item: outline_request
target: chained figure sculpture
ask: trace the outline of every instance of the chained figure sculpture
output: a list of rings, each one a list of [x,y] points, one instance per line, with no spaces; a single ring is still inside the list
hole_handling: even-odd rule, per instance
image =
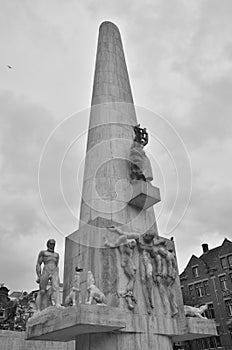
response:
[[[140,124],[139,124],[134,127],[135,136],[130,150],[130,157],[129,155],[130,163],[130,176],[132,180],[140,180],[147,181],[149,182],[153,180],[152,170],[150,162],[143,149],[147,144],[148,142],[148,134],[145,127],[144,129],[140,128]]]
[[[133,255],[134,249],[136,245],[136,240],[140,236],[136,233],[129,233],[123,232],[120,228],[113,226],[109,226],[108,230],[115,232],[119,235],[119,238],[113,243],[110,242],[105,238],[104,246],[112,248],[118,248],[121,256],[121,267],[123,268],[124,272],[128,279],[128,281],[125,293],[123,295],[127,301],[128,307],[130,310],[134,309],[134,304],[136,301],[133,294],[134,286],[136,278],[136,267],[133,261]]]
[[[168,297],[170,304],[171,308],[172,316],[175,316],[178,312],[178,307],[175,299],[175,295],[173,286],[176,278],[177,276],[177,266],[175,257],[174,253],[172,249],[169,250],[165,247],[160,247],[157,251],[157,252],[163,259],[164,264],[163,273],[163,283],[167,290]]]

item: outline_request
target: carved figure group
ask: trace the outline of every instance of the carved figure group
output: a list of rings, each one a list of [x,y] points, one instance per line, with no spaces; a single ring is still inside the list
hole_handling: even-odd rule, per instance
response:
[[[130,158],[130,176],[132,180],[140,180],[147,181],[149,182],[153,180],[152,170],[150,162],[143,149],[144,147],[148,142],[148,134],[145,127],[144,129],[140,128],[140,124],[139,124],[134,127],[135,137],[131,146],[129,160]]]
[[[150,314],[154,307],[153,292],[154,284],[158,287],[165,314],[169,303],[173,317],[178,311],[173,286],[177,276],[177,268],[175,256],[172,250],[167,248],[166,241],[155,236],[154,229],[150,229],[143,234],[136,232],[125,232],[119,228],[111,225],[108,230],[115,233],[119,236],[113,243],[104,237],[104,243],[105,247],[118,249],[121,257],[121,266],[128,280],[124,291],[120,296],[125,298],[129,309],[133,310],[137,301],[134,295],[134,288],[136,280],[137,269],[134,260],[134,252],[136,247],[138,251],[139,261],[139,270],[142,289],[148,314]],[[52,305],[56,306],[60,306],[59,299],[59,270],[58,266],[59,258],[59,254],[54,251],[56,241],[50,238],[47,242],[47,250],[43,250],[39,253],[36,266],[37,280],[39,284],[39,292],[36,300],[37,310],[41,311],[45,308]],[[92,272],[88,270],[87,281],[87,295],[85,301],[86,305],[94,303],[101,305],[106,305],[106,298],[104,294],[96,285]],[[83,268],[76,267],[73,283],[70,292],[65,299],[65,306],[75,306],[81,303],[80,294],[80,279]],[[205,309],[197,309],[189,306],[185,306],[185,312],[189,315],[200,315]],[[41,264],[44,265],[42,270]]]
[[[153,291],[153,285],[156,284],[159,290],[165,314],[167,311],[167,305],[170,304],[172,315],[173,316],[179,311],[175,299],[175,295],[173,287],[177,274],[177,269],[175,257],[173,251],[167,249],[165,240],[156,237],[153,228],[143,234],[124,232],[119,227],[112,226],[107,229],[113,231],[121,236],[113,243],[109,242],[105,237],[105,247],[118,248],[121,255],[121,265],[128,280],[125,292],[123,295],[126,299],[129,310],[133,310],[136,302],[134,295],[134,287],[136,279],[136,267],[133,258],[134,250],[137,246],[139,254],[139,267],[142,289],[145,300],[147,311],[150,315],[152,309],[154,308]]]

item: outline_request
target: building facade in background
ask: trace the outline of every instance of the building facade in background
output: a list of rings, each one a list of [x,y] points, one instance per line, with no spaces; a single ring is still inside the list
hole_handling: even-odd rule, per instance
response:
[[[203,338],[186,343],[186,349],[196,350],[211,349],[217,349],[232,350],[232,242],[226,238],[221,245],[213,249],[209,249],[207,244],[202,244],[203,253],[200,257],[192,256],[183,272],[180,276],[181,286],[184,302],[185,305],[200,306],[204,304],[208,304],[208,308],[204,316],[210,319],[214,319],[216,322],[218,333],[218,337]]]
[[[27,320],[31,317],[36,310],[36,300],[39,290],[34,290],[29,293],[25,291],[13,291],[10,295],[9,292],[10,290],[2,283],[0,286],[0,330],[21,331],[25,331],[26,327]],[[59,283],[59,297],[62,301],[63,287],[63,283]]]

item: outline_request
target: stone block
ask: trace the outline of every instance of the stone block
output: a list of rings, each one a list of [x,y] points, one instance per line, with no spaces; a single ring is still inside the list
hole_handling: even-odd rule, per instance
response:
[[[76,307],[59,308],[55,307],[50,307],[33,316],[27,323],[26,338],[28,340],[69,341],[74,340],[79,334],[101,333],[110,332],[124,328],[126,325],[124,321],[123,322],[113,310],[117,308],[111,308],[101,305],[85,305],[83,304]]]
[[[159,202],[160,202],[161,198],[160,197],[160,191],[158,187],[153,186],[148,182],[147,182],[140,180],[141,181],[136,181],[132,183],[133,189],[133,193],[132,197],[129,201],[128,204],[136,207],[142,209],[146,209],[154,205]]]
[[[202,338],[206,337],[217,336],[217,333],[216,324],[214,320],[205,319],[194,317],[187,317],[182,319],[178,319],[178,326],[179,330],[177,334],[172,337],[172,340],[175,342],[184,341]]]

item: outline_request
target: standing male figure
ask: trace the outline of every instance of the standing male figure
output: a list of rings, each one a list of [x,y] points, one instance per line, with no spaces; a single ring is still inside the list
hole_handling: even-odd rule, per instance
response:
[[[59,258],[59,254],[53,251],[56,243],[54,239],[49,239],[47,242],[47,250],[43,250],[39,253],[36,266],[36,272],[38,277],[36,281],[39,285],[39,292],[36,300],[37,308],[40,311],[48,306],[49,306],[48,295],[49,294],[47,288],[50,281],[51,285],[51,301],[52,305],[60,306],[59,299],[59,270],[58,266]],[[42,272],[41,268],[42,263],[44,264]]]
[[[162,247],[158,249],[158,253],[163,259],[166,266],[165,267],[165,274],[163,275],[164,283],[165,281],[165,286],[167,289],[168,296],[172,312],[172,316],[175,316],[178,312],[178,307],[177,303],[175,299],[175,293],[173,287],[175,280],[177,276],[177,266],[175,257],[174,252],[171,248],[169,251],[166,247]]]

